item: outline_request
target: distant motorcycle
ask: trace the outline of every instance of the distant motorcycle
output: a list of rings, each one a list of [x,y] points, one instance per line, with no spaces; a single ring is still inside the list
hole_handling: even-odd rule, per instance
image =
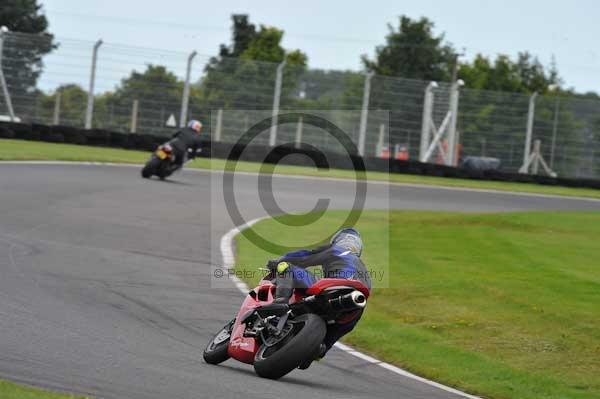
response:
[[[323,278],[306,290],[295,290],[289,304],[272,303],[276,287],[273,283],[275,277],[272,273],[247,295],[235,319],[226,324],[220,332],[211,339],[203,354],[204,360],[210,364],[218,364],[232,357],[241,362],[253,364],[255,371],[261,377],[272,379],[280,378],[314,357],[325,336],[327,323],[347,323],[357,316],[357,312],[365,307],[369,293],[369,289],[357,280]]]
[[[165,179],[183,166],[183,165],[191,160],[188,154],[193,157],[192,150],[188,150],[188,152],[185,156],[183,162],[177,162],[177,157],[175,151],[170,143],[168,142],[159,146],[158,147],[147,162],[141,172],[141,176],[144,178],[149,178],[154,175],[163,180]]]

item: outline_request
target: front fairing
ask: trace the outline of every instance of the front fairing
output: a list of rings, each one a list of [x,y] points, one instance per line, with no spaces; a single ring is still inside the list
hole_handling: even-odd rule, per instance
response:
[[[259,307],[267,305],[273,302],[275,293],[275,285],[270,281],[266,280],[262,280],[259,285],[251,291],[252,295],[249,293],[245,298],[238,312],[232,332],[228,349],[229,355],[237,360],[245,363],[252,364],[256,353],[260,345],[254,337],[243,337],[246,326],[241,322],[246,315],[253,310]],[[294,303],[303,297],[297,294],[289,302]]]

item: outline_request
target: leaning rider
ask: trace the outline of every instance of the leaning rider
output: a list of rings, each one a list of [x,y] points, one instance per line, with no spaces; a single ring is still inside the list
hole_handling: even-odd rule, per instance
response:
[[[278,259],[269,261],[268,267],[276,272],[276,293],[274,303],[288,304],[294,288],[310,288],[317,280],[316,276],[304,269],[313,266],[322,266],[323,278],[333,278],[354,279],[359,281],[371,290],[371,281],[365,265],[360,258],[363,248],[362,238],[355,228],[344,228],[335,233],[331,239],[330,244],[310,250],[304,249],[288,253]],[[351,320],[343,324],[336,323],[328,326],[327,332],[324,341],[321,345],[317,354],[299,367],[303,369],[308,368],[313,360],[322,358],[331,347],[343,336],[351,331],[358,322],[362,314],[363,310],[356,311],[356,316]]]
[[[173,148],[175,152],[176,158],[175,162],[181,167],[187,158],[188,150],[192,159],[194,158],[201,145],[200,133],[202,129],[202,123],[197,120],[190,120],[187,125],[187,127],[180,130],[175,133],[169,143]]]

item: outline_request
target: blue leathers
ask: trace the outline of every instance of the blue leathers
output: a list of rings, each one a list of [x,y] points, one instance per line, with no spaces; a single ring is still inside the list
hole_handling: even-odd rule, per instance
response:
[[[363,283],[366,287],[371,288],[371,280],[368,272],[362,260],[350,251],[334,244],[330,244],[310,250],[299,250],[288,253],[276,260],[269,262],[269,267],[276,270],[277,280],[276,302],[287,303],[294,288],[309,288],[318,280],[316,275],[304,269],[313,266],[321,266],[322,270],[321,278],[331,278],[354,279]],[[362,311],[350,323],[329,325],[324,342],[328,349],[341,337],[352,330],[362,315]]]

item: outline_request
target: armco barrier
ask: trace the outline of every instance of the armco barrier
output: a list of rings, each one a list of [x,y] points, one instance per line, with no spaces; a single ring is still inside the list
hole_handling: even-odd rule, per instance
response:
[[[68,126],[57,126],[52,126],[51,129],[52,133],[59,135],[62,135],[64,143],[79,144],[85,144],[87,141],[85,137],[86,136],[81,133],[80,129],[75,128]]]
[[[32,140],[39,140],[40,136],[39,132],[34,133],[31,125],[19,123],[6,123],[6,127],[14,133],[14,137],[19,139]]]
[[[87,130],[66,126],[31,125],[20,123],[0,122],[0,138],[13,138],[54,142],[60,142],[151,151],[167,139],[163,136],[157,136],[142,134],[126,134],[98,129]],[[444,177],[528,183],[572,187],[582,187],[600,189],[600,180],[576,178],[554,178],[546,176],[522,174],[499,170],[471,170],[407,160],[365,158],[364,163],[367,170],[395,173]],[[211,143],[207,141],[202,144],[201,156],[225,159],[234,154],[239,154],[239,160],[256,162],[279,163],[292,165],[325,168],[353,169],[352,159],[357,160],[357,156],[350,157],[334,153],[322,153],[309,146],[298,148],[287,146],[270,147],[253,145],[244,146],[225,143]]]
[[[32,124],[32,134],[35,134],[36,131],[40,134],[39,140],[49,142],[60,143],[64,142],[64,136],[60,133],[53,132],[51,128],[46,125],[36,124]]]
[[[111,142],[110,141],[110,134],[108,131],[100,129],[94,129],[90,130],[83,130],[83,134],[85,137],[87,145],[98,146],[110,146]]]
[[[129,134],[114,132],[109,132],[110,136],[109,141],[110,139],[110,145],[115,147],[130,148],[129,139]]]
[[[4,125],[0,125],[0,138],[11,139],[15,138],[15,133],[8,127]]]

